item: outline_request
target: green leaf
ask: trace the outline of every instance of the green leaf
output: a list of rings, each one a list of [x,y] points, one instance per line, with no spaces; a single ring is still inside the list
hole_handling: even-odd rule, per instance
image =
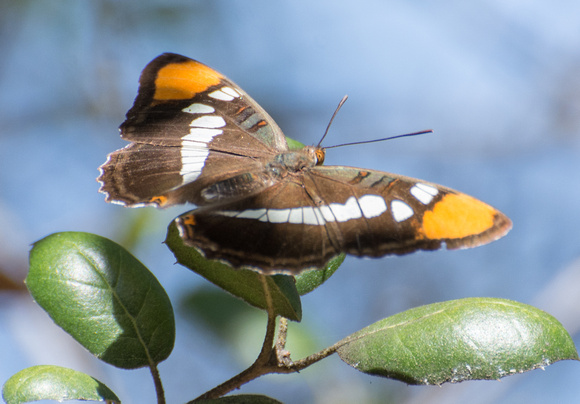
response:
[[[175,256],[179,263],[197,273],[216,285],[253,306],[262,309],[267,309],[263,286],[261,279],[262,275],[255,271],[243,269],[235,269],[218,261],[205,259],[196,249],[185,245],[179,235],[174,220],[168,228],[166,243]],[[266,276],[268,287],[273,301],[276,314],[295,321],[300,321],[302,314],[300,297],[296,289],[294,277],[285,275]]]
[[[324,268],[305,271],[295,277],[296,281],[296,286],[298,293],[302,296],[312,291],[320,286],[330,278],[340,266],[343,262],[346,256],[344,253],[331,259]]]
[[[305,147],[306,146],[302,143],[291,138],[287,137],[286,138],[286,139],[288,146],[290,150],[299,150]]]
[[[157,363],[167,358],[172,351],[175,337],[175,322],[171,303],[164,290],[152,273],[141,263],[121,246],[105,238],[88,233],[66,232],[51,235],[35,243],[30,254],[30,270],[25,282],[32,296],[56,323],[98,358],[120,368],[137,368]]]
[[[248,321],[249,316],[258,317],[260,322],[264,322],[262,316],[251,307],[239,299],[229,294],[224,294],[223,291],[208,284],[203,285],[205,286],[190,291],[183,297],[178,311],[181,317],[185,319],[191,324],[202,325],[205,330],[212,332],[215,338],[220,338],[224,344],[237,347],[236,340],[240,322]]]
[[[497,379],[509,375],[543,367],[563,359],[578,359],[578,355],[571,337],[557,320],[548,314],[534,307],[509,300],[486,298],[468,298],[418,307],[379,321],[342,340],[339,344],[344,344],[337,350],[341,359],[355,368],[365,373],[397,379],[412,384],[438,384],[476,379]]]
[[[215,399],[207,399],[203,400],[195,401],[196,404],[261,404],[283,404],[279,401],[274,399],[267,396],[262,395],[248,394],[237,395],[227,396]]]
[[[17,404],[42,400],[77,400],[104,401],[120,403],[119,399],[107,386],[87,374],[63,367],[46,365],[29,367],[12,376],[5,384],[3,388],[3,398],[7,404]]]

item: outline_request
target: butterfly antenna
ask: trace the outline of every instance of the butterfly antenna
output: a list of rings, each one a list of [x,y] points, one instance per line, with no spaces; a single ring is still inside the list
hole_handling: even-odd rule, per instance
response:
[[[428,130],[424,130],[416,132],[409,133],[392,136],[378,139],[364,141],[360,141],[336,145],[325,147],[325,149],[340,147],[345,146],[365,144],[379,142],[398,138],[414,136],[426,134],[434,132],[430,129]]]
[[[341,100],[338,105],[333,114],[322,137],[317,146],[319,148],[321,144],[325,138],[329,131],[329,129],[332,123],[338,112],[344,104],[348,98],[348,95],[345,95]]]

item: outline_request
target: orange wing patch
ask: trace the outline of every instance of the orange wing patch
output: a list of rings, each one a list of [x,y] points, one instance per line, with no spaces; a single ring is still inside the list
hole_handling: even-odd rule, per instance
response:
[[[195,226],[196,224],[195,216],[193,214],[189,214],[184,216],[183,216],[182,220],[183,224],[191,226]]]
[[[162,207],[167,203],[168,199],[166,196],[161,195],[159,196],[155,196],[151,198],[149,202],[152,203],[156,204],[160,207]]]
[[[176,223],[178,223],[178,227],[180,235],[180,237],[184,238],[188,238],[190,239],[194,237],[194,228],[196,225],[196,219],[194,214],[188,213],[176,219]]]
[[[447,194],[441,201],[437,202],[432,210],[424,214],[421,231],[427,239],[458,239],[479,234],[493,227],[496,214],[496,210],[490,206],[476,199],[464,194]]]
[[[214,70],[198,62],[192,60],[181,63],[171,63],[161,68],[157,73],[155,81],[155,90],[154,99],[158,101],[188,99],[192,98],[197,94],[212,86],[219,84],[223,76]]]

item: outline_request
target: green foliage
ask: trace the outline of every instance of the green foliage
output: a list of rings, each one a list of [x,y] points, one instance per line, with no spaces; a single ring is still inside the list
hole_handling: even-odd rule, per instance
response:
[[[290,150],[299,150],[305,147],[306,146],[302,143],[298,141],[288,137],[286,137],[286,139],[288,146]]]
[[[438,384],[477,379],[491,380],[545,366],[563,359],[579,359],[571,337],[557,320],[548,314],[531,306],[509,300],[486,298],[469,298],[427,305],[412,309],[379,321],[346,338],[337,352],[342,360],[362,372],[396,379],[412,384]]]
[[[320,286],[330,278],[338,269],[345,259],[345,254],[341,254],[328,262],[324,268],[305,271],[295,277],[297,291],[302,296],[312,291]]]
[[[550,315],[530,306],[504,299],[474,298],[437,303],[408,310],[377,322],[343,339],[332,346],[299,360],[290,360],[290,353],[286,351],[287,319],[301,321],[302,312],[300,296],[319,288],[338,268],[344,259],[342,255],[330,261],[325,268],[306,272],[296,277],[280,275],[266,276],[250,270],[235,270],[221,263],[206,259],[193,248],[183,245],[173,224],[169,228],[166,242],[180,263],[241,300],[268,313],[266,333],[262,350],[253,364],[241,373],[193,401],[201,403],[279,403],[272,398],[256,395],[224,395],[265,374],[297,372],[336,352],[343,361],[364,373],[395,379],[412,384],[438,384],[476,379],[491,380],[549,365],[563,359],[579,359],[572,339],[559,322]],[[32,296],[55,322],[98,358],[120,368],[149,367],[157,390],[157,403],[166,403],[157,367],[172,351],[175,335],[173,308],[163,288],[147,268],[123,248],[110,240],[92,234],[67,232],[52,235],[35,243],[30,254],[30,269],[26,282]],[[92,377],[72,370],[53,366],[36,366],[17,373],[4,384],[3,396],[7,403],[21,403],[43,399],[62,400],[72,399],[119,402],[114,393]],[[195,294],[188,304],[192,313],[219,336],[228,332],[223,326],[242,310],[242,306],[218,304],[227,296],[212,292]],[[276,317],[281,317],[277,334]]]
[[[207,260],[194,248],[185,245],[179,235],[175,223],[173,222],[169,225],[167,237],[165,242],[177,259],[179,263],[197,273],[216,285],[253,306],[262,309],[267,309],[267,304],[261,278],[264,276],[252,270],[236,270],[227,265],[214,260]],[[268,286],[276,314],[294,321],[301,321],[302,311],[300,299],[293,277],[282,275],[267,276]]]
[[[73,400],[107,401],[111,403],[121,403],[119,399],[109,388],[99,381],[83,373],[66,368],[55,366],[43,365],[28,368],[21,371],[12,376],[5,384],[3,390],[3,398],[7,404],[17,404],[49,399],[60,401],[64,399]]]
[[[208,286],[198,288],[187,293],[180,303],[179,308],[180,315],[193,325],[203,328],[222,340],[224,344],[234,344],[234,338],[238,336],[235,331],[239,329],[239,321],[248,321],[248,317],[256,314],[254,308],[245,303],[240,299],[208,285]],[[259,315],[259,319],[263,322],[263,316]]]
[[[56,323],[99,359],[115,366],[128,369],[148,366],[166,359],[172,351],[175,337],[175,323],[171,303],[163,288],[154,276],[145,266],[119,245],[105,238],[87,233],[67,232],[51,235],[35,243],[30,255],[30,267],[26,282],[27,287],[35,300],[51,317]]]

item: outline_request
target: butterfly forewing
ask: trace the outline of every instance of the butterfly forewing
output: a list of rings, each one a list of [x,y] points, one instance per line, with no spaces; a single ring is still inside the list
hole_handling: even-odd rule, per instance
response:
[[[345,247],[350,254],[361,255],[378,256],[391,253],[401,254],[420,249],[429,250],[439,248],[443,242],[451,249],[481,245],[499,238],[506,234],[511,227],[511,221],[503,214],[494,208],[470,196],[436,184],[412,178],[379,171],[348,167],[330,166],[311,169],[311,175],[317,184],[328,183],[328,189],[340,187],[345,184],[357,199],[363,215],[359,220],[367,224],[366,236],[369,249],[361,248],[357,241],[352,241],[350,247]],[[365,204],[359,202],[366,198],[370,201]],[[323,190],[323,186],[319,184],[318,189]],[[368,209],[368,214],[365,213],[365,205]],[[357,235],[358,240],[365,236]]]
[[[287,149],[286,141],[280,129],[264,110],[240,88],[216,71],[194,60],[176,54],[164,54],[152,61],[144,70],[141,76],[139,91],[133,107],[127,114],[127,119],[121,126],[121,134],[124,139],[131,141],[130,145],[111,154],[108,160],[101,168],[102,173],[98,180],[102,183],[101,191],[108,194],[107,200],[130,206],[139,206],[149,204],[165,206],[188,202],[200,205],[209,203],[199,194],[204,188],[227,177],[261,170],[264,163],[278,153]]]

